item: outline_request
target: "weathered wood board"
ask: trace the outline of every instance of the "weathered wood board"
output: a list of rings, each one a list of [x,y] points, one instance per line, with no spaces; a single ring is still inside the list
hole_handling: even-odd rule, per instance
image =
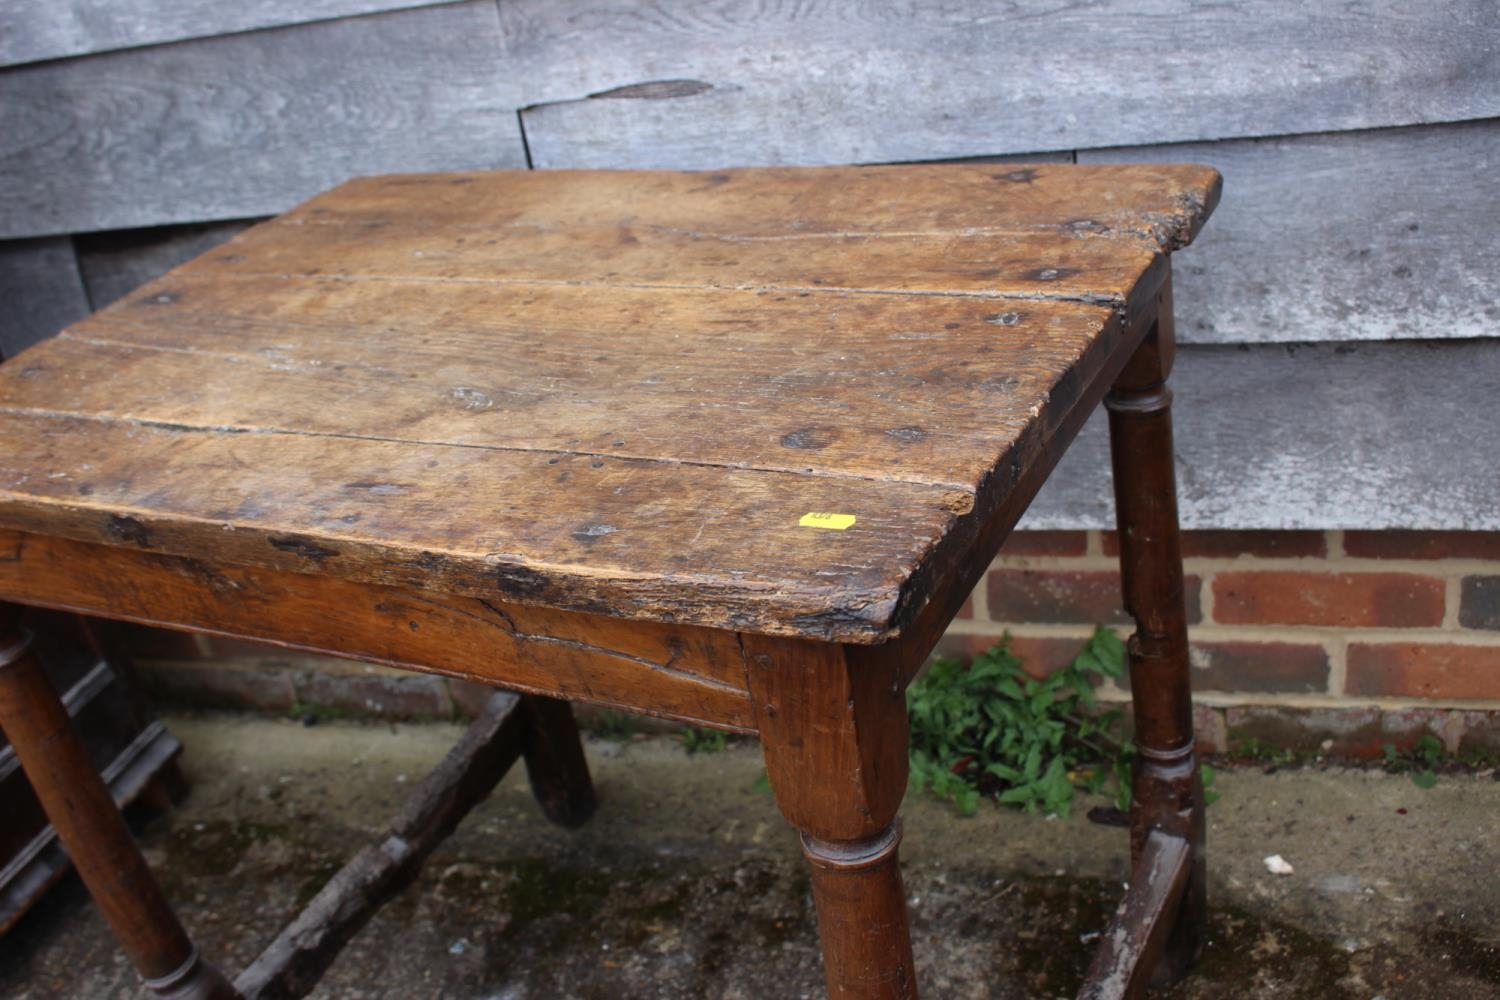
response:
[[[1224,174],[1227,197],[1202,239],[1174,259],[1180,340],[1195,343],[1236,343],[1500,337],[1500,169],[1500,119],[1490,121],[1365,132],[1079,152],[1079,163],[1199,162],[1212,164]]]
[[[632,695],[646,682],[661,696],[653,713],[754,732],[753,712],[746,698],[743,656],[733,632],[623,621],[598,615],[556,612],[551,609],[342,580],[328,576],[231,566],[153,553],[131,545],[94,545],[0,531],[0,596],[41,606],[106,614],[114,618],[284,645],[291,648],[443,674],[538,693],[623,707],[638,706]]]
[[[941,588],[994,521],[1012,516],[1122,366],[1151,316],[1166,272],[1164,251],[1192,239],[1218,197],[1218,174],[1205,168],[984,165],[636,174],[625,172],[401,175],[352,182],[240,235],[0,367],[0,526],[241,565],[639,618],[869,643],[899,632]]]
[[[250,217],[278,212],[351,176],[391,171],[525,166],[525,156],[515,115],[514,74],[501,56],[495,5],[479,1],[241,34],[14,68],[0,75],[0,238]]]
[[[26,347],[54,334],[65,326],[87,315],[89,305],[70,238],[59,237],[0,243],[0,357],[10,357]]]
[[[1184,347],[1179,353],[1173,377],[1179,502],[1184,527],[1264,529],[1391,528],[1500,530],[1500,340],[1454,342]],[[1113,527],[1106,428],[1101,414],[1080,435],[1022,523],[1026,528]]]
[[[1354,6],[1255,0],[1209,5],[1185,0],[1108,0],[1084,5],[1029,2],[898,3],[890,0],[768,5],[719,0],[663,5],[648,0],[602,5],[586,0],[526,0],[501,4],[507,52],[524,87],[524,123],[534,163],[540,167],[718,167],[731,165],[902,161],[1343,130],[1490,117],[1500,114],[1500,51],[1493,0],[1372,0]]]
[[[151,280],[217,246],[245,229],[251,223],[246,221],[228,222],[119,231],[84,235],[75,238],[79,268],[92,308],[101,309]]]
[[[446,0],[238,0],[232,3],[208,3],[196,0],[13,0],[13,6],[26,6],[25,13],[8,13],[0,23],[0,67],[184,40],[450,2]]]

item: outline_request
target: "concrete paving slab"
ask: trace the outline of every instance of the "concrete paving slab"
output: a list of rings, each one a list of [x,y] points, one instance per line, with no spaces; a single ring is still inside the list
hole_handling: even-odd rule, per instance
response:
[[[416,884],[384,909],[341,957],[315,995],[326,999],[431,997],[503,1000],[658,998],[742,1000],[823,996],[813,913],[796,841],[757,782],[763,770],[753,742],[689,757],[675,737],[657,735],[622,743],[590,739],[587,747],[601,803],[596,817],[580,832],[561,831],[542,820],[518,768],[437,852]],[[1500,782],[1492,775],[1444,775],[1430,791],[1378,771],[1311,767],[1267,773],[1251,768],[1220,771],[1210,818],[1212,939],[1195,974],[1162,996],[1176,1000],[1230,998],[1500,998]],[[203,952],[231,972],[241,969],[346,858],[376,835],[405,793],[459,736],[458,725],[324,722],[314,726],[244,715],[169,715],[166,722],[187,746],[184,764],[194,792],[178,810],[142,822],[140,838]],[[908,796],[903,854],[920,977],[927,998],[1071,997],[1127,872],[1124,831],[1088,822],[1081,809],[1067,821],[982,808],[967,820],[927,795]],[[135,980],[76,881],[69,880],[0,942],[0,997],[137,998]],[[1294,872],[1275,876],[1263,862],[1281,854]]]

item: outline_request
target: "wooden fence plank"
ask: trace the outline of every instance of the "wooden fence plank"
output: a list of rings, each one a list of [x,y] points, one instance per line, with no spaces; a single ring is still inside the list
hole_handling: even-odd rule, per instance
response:
[[[1500,179],[1500,119],[1482,122],[1340,134],[1081,152],[1080,163],[1201,162],[1216,166],[1225,176],[1224,199],[1196,244],[1174,257],[1181,341],[1232,343],[1500,337],[1500,311],[1495,282],[1500,266]]]
[[[71,242],[67,237],[0,243],[0,357],[11,357],[29,345],[50,336],[88,314],[89,306]]]
[[[0,238],[270,215],[353,175],[396,171],[525,166],[525,157],[514,110],[516,97],[499,53],[499,24],[493,3],[473,2],[249,33],[11,69],[0,75],[0,159]]]
[[[50,0],[22,4],[24,10],[8,14],[0,24],[0,67],[258,29],[450,2],[445,0],[238,0],[233,3],[205,3],[200,0]]]
[[[1456,342],[1230,346],[1190,346],[1180,349],[1174,376],[1178,486],[1184,527],[1264,529],[1389,528],[1500,530],[1500,407],[1500,340]],[[1113,527],[1106,428],[1098,413],[1077,439],[1023,522],[1022,528]]]
[[[602,5],[590,0],[516,0],[500,5],[508,46],[526,91],[525,129],[536,166],[693,167],[788,163],[880,162],[1344,130],[1488,117],[1500,114],[1500,57],[1493,0],[1370,0],[1357,4],[1292,4],[1271,0],[1203,4],[1185,0],[1101,0],[1084,5],[1002,0],[956,3],[843,0],[816,4],[751,4],[722,0],[666,5],[647,0]]]
[[[101,309],[147,282],[221,244],[250,225],[250,221],[238,220],[231,222],[118,231],[85,235],[76,238],[78,265],[92,308]]]

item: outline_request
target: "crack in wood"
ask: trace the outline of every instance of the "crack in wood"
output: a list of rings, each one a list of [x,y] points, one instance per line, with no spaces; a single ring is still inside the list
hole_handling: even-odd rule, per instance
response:
[[[121,425],[184,433],[276,435],[314,439],[343,440],[535,455],[550,455],[674,466],[696,467],[775,475],[809,476],[842,480],[899,484],[923,488],[974,492],[974,484],[904,476],[874,476],[794,465],[780,466],[743,463],[723,463],[697,459],[686,459],[632,454],[443,441],[273,427],[250,427],[216,424],[199,425],[140,417],[76,413],[31,407],[0,406],[0,415],[83,421],[110,426]]]
[[[511,615],[487,599],[473,598],[481,605],[503,620],[507,632],[519,642],[533,642],[552,643],[592,654],[605,656],[638,664],[653,671],[692,685],[699,685],[730,693],[743,694],[745,689],[716,679],[674,667],[681,650],[675,650],[665,664],[643,657],[577,640],[524,631],[517,626]],[[411,595],[410,599],[417,603],[492,625],[498,623],[444,602]]]
[[[214,274],[215,279],[299,280],[314,279],[333,282],[379,282],[417,284],[463,284],[487,286],[529,286],[713,292],[823,294],[925,298],[946,298],[1000,301],[1009,299],[1114,306],[1123,298],[1116,292],[1085,292],[1077,293],[1037,292],[1020,290],[890,289],[826,285],[798,285],[767,283],[748,283],[696,284],[665,282],[615,282],[592,279],[565,279],[389,275],[381,274],[315,274],[289,271],[277,272],[238,271],[231,274]]]

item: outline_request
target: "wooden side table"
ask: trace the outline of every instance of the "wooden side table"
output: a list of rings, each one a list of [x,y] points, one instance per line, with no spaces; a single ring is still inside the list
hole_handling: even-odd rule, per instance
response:
[[[1140,760],[1134,783],[1131,887],[1092,969],[1088,997],[1134,995],[1149,975],[1180,972],[1198,951],[1204,917],[1203,818],[1194,752],[1166,379],[1173,347],[1168,254],[1191,240],[1217,201],[1219,176],[1207,167],[961,166],[736,170],[714,173],[578,172],[390,176],[352,181],[240,236],[0,367],[0,600],[245,638],[484,681],[511,690],[405,812],[376,853],[350,865],[235,986],[197,958],[81,752],[10,611],[0,616],[0,720],[99,906],[149,986],[162,996],[297,996],[359,920],[343,919],[376,887],[391,884],[521,755],[554,818],[580,822],[593,803],[565,700],[588,700],[760,736],[777,805],[803,837],[833,998],[914,998],[913,962],[897,855],[897,809],[907,783],[905,688],[1095,404],[1109,406],[1126,604],[1138,623],[1129,650]]]

